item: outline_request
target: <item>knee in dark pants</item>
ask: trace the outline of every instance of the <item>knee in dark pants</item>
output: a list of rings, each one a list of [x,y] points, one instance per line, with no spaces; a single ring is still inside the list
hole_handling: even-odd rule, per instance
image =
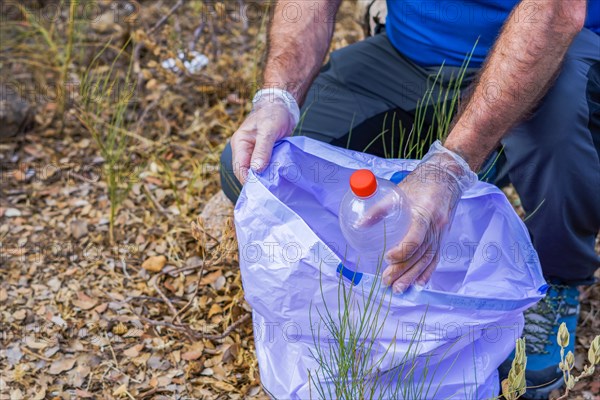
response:
[[[238,179],[236,177],[234,173],[231,146],[228,142],[221,154],[220,161],[220,169],[219,167],[221,182],[221,187],[226,196],[235,204],[239,196],[242,186]]]
[[[600,182],[598,149],[594,137],[596,133],[590,118],[592,107],[589,101],[589,65],[579,53],[583,52],[585,57],[591,46],[584,46],[588,38],[598,40],[596,36],[583,35],[571,50],[562,67],[560,74],[532,116],[504,138],[507,170],[528,215],[526,222],[546,276],[568,282],[580,282],[590,280],[600,263],[594,248],[594,241],[600,227]]]

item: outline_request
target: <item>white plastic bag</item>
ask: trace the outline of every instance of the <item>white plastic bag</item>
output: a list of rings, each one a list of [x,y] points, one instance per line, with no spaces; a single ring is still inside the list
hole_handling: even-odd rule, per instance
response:
[[[262,383],[266,391],[275,398],[305,399],[322,397],[317,389],[334,386],[319,370],[319,364],[315,358],[315,343],[327,350],[329,331],[316,311],[337,310],[340,281],[360,296],[371,289],[378,278],[367,274],[354,274],[352,267],[357,255],[344,244],[337,220],[339,202],[346,191],[350,174],[358,168],[369,168],[379,177],[398,181],[416,166],[416,161],[383,159],[362,153],[345,150],[303,137],[293,137],[276,143],[270,166],[259,175],[251,172],[235,207],[235,224],[239,244],[240,266],[246,299],[253,308],[254,336]],[[452,226],[442,247],[441,260],[427,288],[419,290],[412,287],[402,295],[392,294],[388,288],[378,286],[373,302],[384,302],[381,314],[389,311],[373,344],[372,354],[378,361],[377,368],[405,390],[382,395],[413,399],[454,398],[489,398],[498,394],[499,386],[497,368],[511,352],[523,328],[522,312],[543,297],[547,287],[526,229],[501,191],[491,185],[479,182],[465,193],[458,206]],[[410,393],[406,373],[409,368],[415,380],[426,382],[417,394]],[[411,354],[411,367],[402,369],[407,352]]]

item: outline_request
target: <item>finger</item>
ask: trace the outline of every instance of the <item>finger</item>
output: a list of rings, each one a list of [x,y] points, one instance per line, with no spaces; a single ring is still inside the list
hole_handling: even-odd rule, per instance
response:
[[[252,153],[250,164],[250,167],[254,170],[258,172],[262,172],[268,164],[270,160],[274,144],[277,138],[276,136],[272,135],[261,135],[259,134],[256,139],[256,144]]]
[[[430,264],[435,257],[435,255],[431,248],[430,248],[421,259],[408,270],[397,279],[396,279],[392,285],[394,292],[398,293],[402,293],[407,290],[409,286],[415,282],[416,280],[422,273]]]
[[[412,255],[408,259],[402,260],[386,259],[387,263],[389,264],[385,270],[382,276],[384,283],[389,285],[401,275],[405,271],[409,269],[421,258],[430,247],[430,243],[426,241],[422,243],[412,243],[402,242],[395,247],[410,247],[411,249],[405,251],[412,251]]]
[[[401,293],[405,292],[408,288],[420,275],[423,269],[427,266],[430,260],[423,258],[399,278],[392,283],[392,288],[395,293]]]
[[[439,263],[440,257],[439,248],[438,250],[430,263],[423,271],[420,276],[416,279],[415,284],[421,286],[425,286],[430,280]]]
[[[361,217],[357,223],[358,227],[368,227],[373,225],[378,222],[383,218],[388,215],[390,209],[392,209],[393,203],[395,199],[393,195],[388,195],[368,209],[365,214]]]
[[[263,115],[263,118],[257,124],[257,129],[256,144],[253,151],[250,164],[251,168],[259,172],[262,172],[269,162],[271,157],[272,152],[275,141],[282,137],[286,136],[289,125],[288,116],[287,114],[275,111],[269,115]]]
[[[424,243],[428,232],[431,228],[430,219],[423,216],[422,213],[413,208],[411,209],[412,219],[407,233],[399,244],[395,246],[386,253],[385,258],[391,263],[399,263],[407,261],[410,257],[414,255],[420,247],[422,243]]]
[[[232,160],[232,166],[234,174],[243,185],[246,181],[252,153],[254,148],[254,138],[253,134],[247,131],[242,127],[233,135],[231,140]]]
[[[412,265],[404,269],[400,269],[400,274],[389,277],[394,291],[398,293],[404,292],[422,273],[435,257],[435,253],[430,245],[422,256]]]

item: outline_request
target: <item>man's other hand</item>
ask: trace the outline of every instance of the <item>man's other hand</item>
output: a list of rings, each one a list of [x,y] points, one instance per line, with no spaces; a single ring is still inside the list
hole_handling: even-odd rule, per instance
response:
[[[287,92],[276,89],[266,89],[258,92],[253,101],[253,108],[251,112],[231,139],[232,157],[234,173],[240,182],[244,185],[250,168],[258,172],[262,171],[269,163],[274,143],[278,140],[290,135],[299,120],[299,110],[295,99]]]
[[[459,156],[442,147],[440,143],[436,141],[422,161],[399,185],[408,198],[411,212],[411,224],[407,233],[401,242],[387,252],[385,256],[388,265],[383,274],[383,283],[391,286],[395,292],[403,292],[413,283],[423,286],[429,281],[439,261],[441,243],[446,232],[453,219],[456,208],[463,192],[477,181],[477,176]]]

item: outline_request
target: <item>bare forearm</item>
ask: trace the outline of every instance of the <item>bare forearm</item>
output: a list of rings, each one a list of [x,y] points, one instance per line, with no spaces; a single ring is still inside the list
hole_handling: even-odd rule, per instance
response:
[[[292,93],[299,104],[303,102],[309,87],[320,69],[329,47],[334,28],[335,15],[342,0],[291,1],[285,0],[279,0],[276,5],[272,22],[269,30],[268,41],[269,46],[263,84],[267,87],[279,87]]]
[[[478,171],[485,159],[511,127],[524,119],[541,99],[553,82],[567,50],[575,36],[582,28],[586,12],[586,0],[524,0],[513,11],[502,31],[484,66],[470,98],[459,115],[444,145],[462,156],[469,164],[472,170]],[[532,17],[528,19],[524,18],[525,14]]]

